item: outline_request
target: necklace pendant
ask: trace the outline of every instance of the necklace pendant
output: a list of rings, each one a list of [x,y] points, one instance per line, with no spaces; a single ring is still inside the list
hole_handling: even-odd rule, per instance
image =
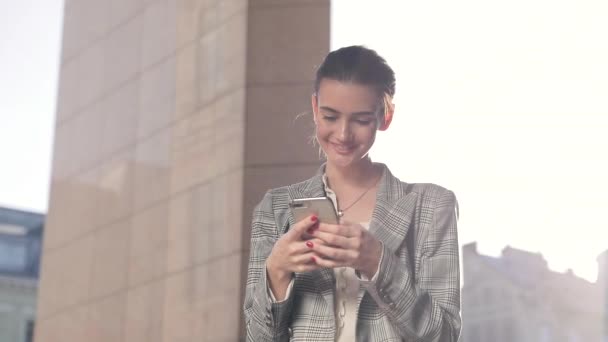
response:
[[[337,214],[339,218],[340,216],[340,219],[343,215],[343,211],[342,210],[338,210]]]

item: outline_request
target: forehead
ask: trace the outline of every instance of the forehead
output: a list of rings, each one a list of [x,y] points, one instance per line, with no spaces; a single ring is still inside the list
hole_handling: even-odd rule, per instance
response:
[[[343,113],[348,113],[368,111],[375,112],[378,106],[378,97],[373,87],[350,82],[344,82],[331,79],[323,79],[320,83],[317,95],[319,106],[327,106],[337,110]]]

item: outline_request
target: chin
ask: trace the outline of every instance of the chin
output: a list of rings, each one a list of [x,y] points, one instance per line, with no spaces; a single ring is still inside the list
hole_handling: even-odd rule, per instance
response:
[[[355,165],[367,156],[367,152],[362,150],[360,145],[354,148],[347,153],[340,153],[334,149],[331,143],[327,142],[321,145],[322,148],[326,157],[327,162],[340,168],[345,167],[349,167]]]
[[[326,154],[327,158],[327,162],[339,167],[347,167],[355,165],[364,157],[354,153],[353,154],[347,155],[334,154],[328,155]]]

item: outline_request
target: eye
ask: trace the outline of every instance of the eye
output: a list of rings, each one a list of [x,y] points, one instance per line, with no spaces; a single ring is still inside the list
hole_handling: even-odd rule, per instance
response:
[[[337,120],[337,118],[333,116],[329,116],[325,115],[324,114],[323,119],[327,121],[333,122]]]
[[[369,120],[356,120],[356,122],[362,125],[368,125],[373,121]]]

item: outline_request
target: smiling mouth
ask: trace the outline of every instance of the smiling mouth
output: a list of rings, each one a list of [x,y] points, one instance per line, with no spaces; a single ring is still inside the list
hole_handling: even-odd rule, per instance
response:
[[[353,151],[354,150],[354,146],[350,146],[339,144],[331,143],[331,144],[335,151],[341,154],[347,154]]]

